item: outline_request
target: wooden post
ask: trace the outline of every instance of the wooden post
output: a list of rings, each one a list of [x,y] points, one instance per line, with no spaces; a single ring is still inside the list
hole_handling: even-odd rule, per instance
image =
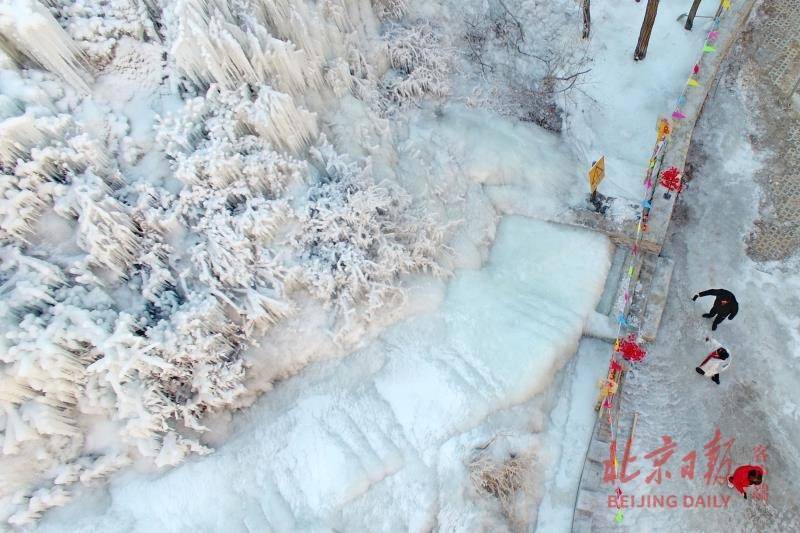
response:
[[[693,22],[700,4],[702,0],[694,0],[689,11],[685,25],[685,29],[691,31],[693,26]]]
[[[634,416],[632,426],[630,433],[629,440],[630,441],[632,442],[635,436],[636,427],[638,422],[639,414],[638,412],[634,412]]]
[[[655,20],[659,3],[659,0],[648,0],[648,2],[636,49],[634,53],[634,60],[638,61],[645,58],[649,42],[650,37]]]
[[[582,38],[587,39],[590,34],[590,23],[591,25],[590,16],[590,0],[583,0],[583,31]]]
[[[631,451],[633,441],[635,437],[636,426],[638,422],[639,414],[638,412],[634,412],[634,416],[632,425],[628,440],[627,439],[626,447],[625,456],[629,456]]]

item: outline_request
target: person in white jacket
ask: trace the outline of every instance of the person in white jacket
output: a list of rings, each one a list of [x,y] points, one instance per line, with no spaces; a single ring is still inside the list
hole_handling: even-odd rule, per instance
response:
[[[729,353],[720,343],[713,339],[710,340],[713,349],[698,367],[696,367],[696,371],[700,374],[708,377],[718,385],[720,384],[719,375],[730,367],[731,361],[731,357]]]

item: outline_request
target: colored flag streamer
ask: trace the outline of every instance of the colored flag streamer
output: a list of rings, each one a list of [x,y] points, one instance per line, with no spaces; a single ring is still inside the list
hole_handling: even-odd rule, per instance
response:
[[[683,186],[680,169],[673,167],[668,168],[659,174],[657,170],[658,163],[663,157],[673,126],[669,119],[660,118],[657,127],[658,137],[648,164],[644,182],[644,197],[640,204],[642,209],[631,249],[631,261],[627,273],[627,282],[617,318],[618,329],[612,352],[607,380],[601,380],[602,394],[602,401],[597,404],[604,409],[611,436],[610,453],[615,483],[616,509],[614,520],[617,524],[624,521],[621,502],[622,490],[619,484],[619,464],[617,459],[616,446],[618,425],[614,421],[612,410],[618,385],[623,369],[622,359],[632,363],[643,360],[647,352],[636,343],[635,327],[630,324],[628,315],[636,281],[639,252],[639,246],[647,229],[647,221],[652,208],[655,189],[653,178],[670,191],[679,191]],[[697,77],[701,70],[699,59],[693,66],[682,93],[677,98],[676,105],[671,114],[672,119],[679,120],[687,118],[681,109],[687,102],[686,93],[689,87],[700,87]],[[719,36],[720,15],[712,21],[712,29],[708,34],[700,56],[718,51],[715,44]],[[726,11],[731,8],[731,0],[722,0],[722,6]],[[626,331],[623,336],[623,327]]]

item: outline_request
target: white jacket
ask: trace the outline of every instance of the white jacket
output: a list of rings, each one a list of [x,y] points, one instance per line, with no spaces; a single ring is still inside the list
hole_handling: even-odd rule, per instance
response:
[[[730,367],[732,358],[729,351],[729,355],[727,359],[723,360],[716,357],[711,357],[710,359],[700,366],[706,376],[710,377],[720,373],[726,370]],[[709,355],[723,346],[719,342],[712,338],[708,342],[710,349]]]
[[[731,361],[731,357],[729,353],[728,358],[724,360],[713,357],[707,361],[707,362],[700,366],[706,376],[710,377],[720,373],[726,370],[730,367]]]

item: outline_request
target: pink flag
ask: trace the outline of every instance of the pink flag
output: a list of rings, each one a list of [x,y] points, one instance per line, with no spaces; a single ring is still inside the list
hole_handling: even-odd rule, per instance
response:
[[[698,64],[695,64],[693,68],[693,72],[694,74],[698,74],[700,70],[700,68]]]
[[[711,41],[715,41],[717,38],[719,34],[719,32],[715,30],[712,30],[708,35],[708,40]]]
[[[676,119],[681,119],[686,118],[686,115],[682,113],[679,109],[677,109],[672,113],[672,117]]]

